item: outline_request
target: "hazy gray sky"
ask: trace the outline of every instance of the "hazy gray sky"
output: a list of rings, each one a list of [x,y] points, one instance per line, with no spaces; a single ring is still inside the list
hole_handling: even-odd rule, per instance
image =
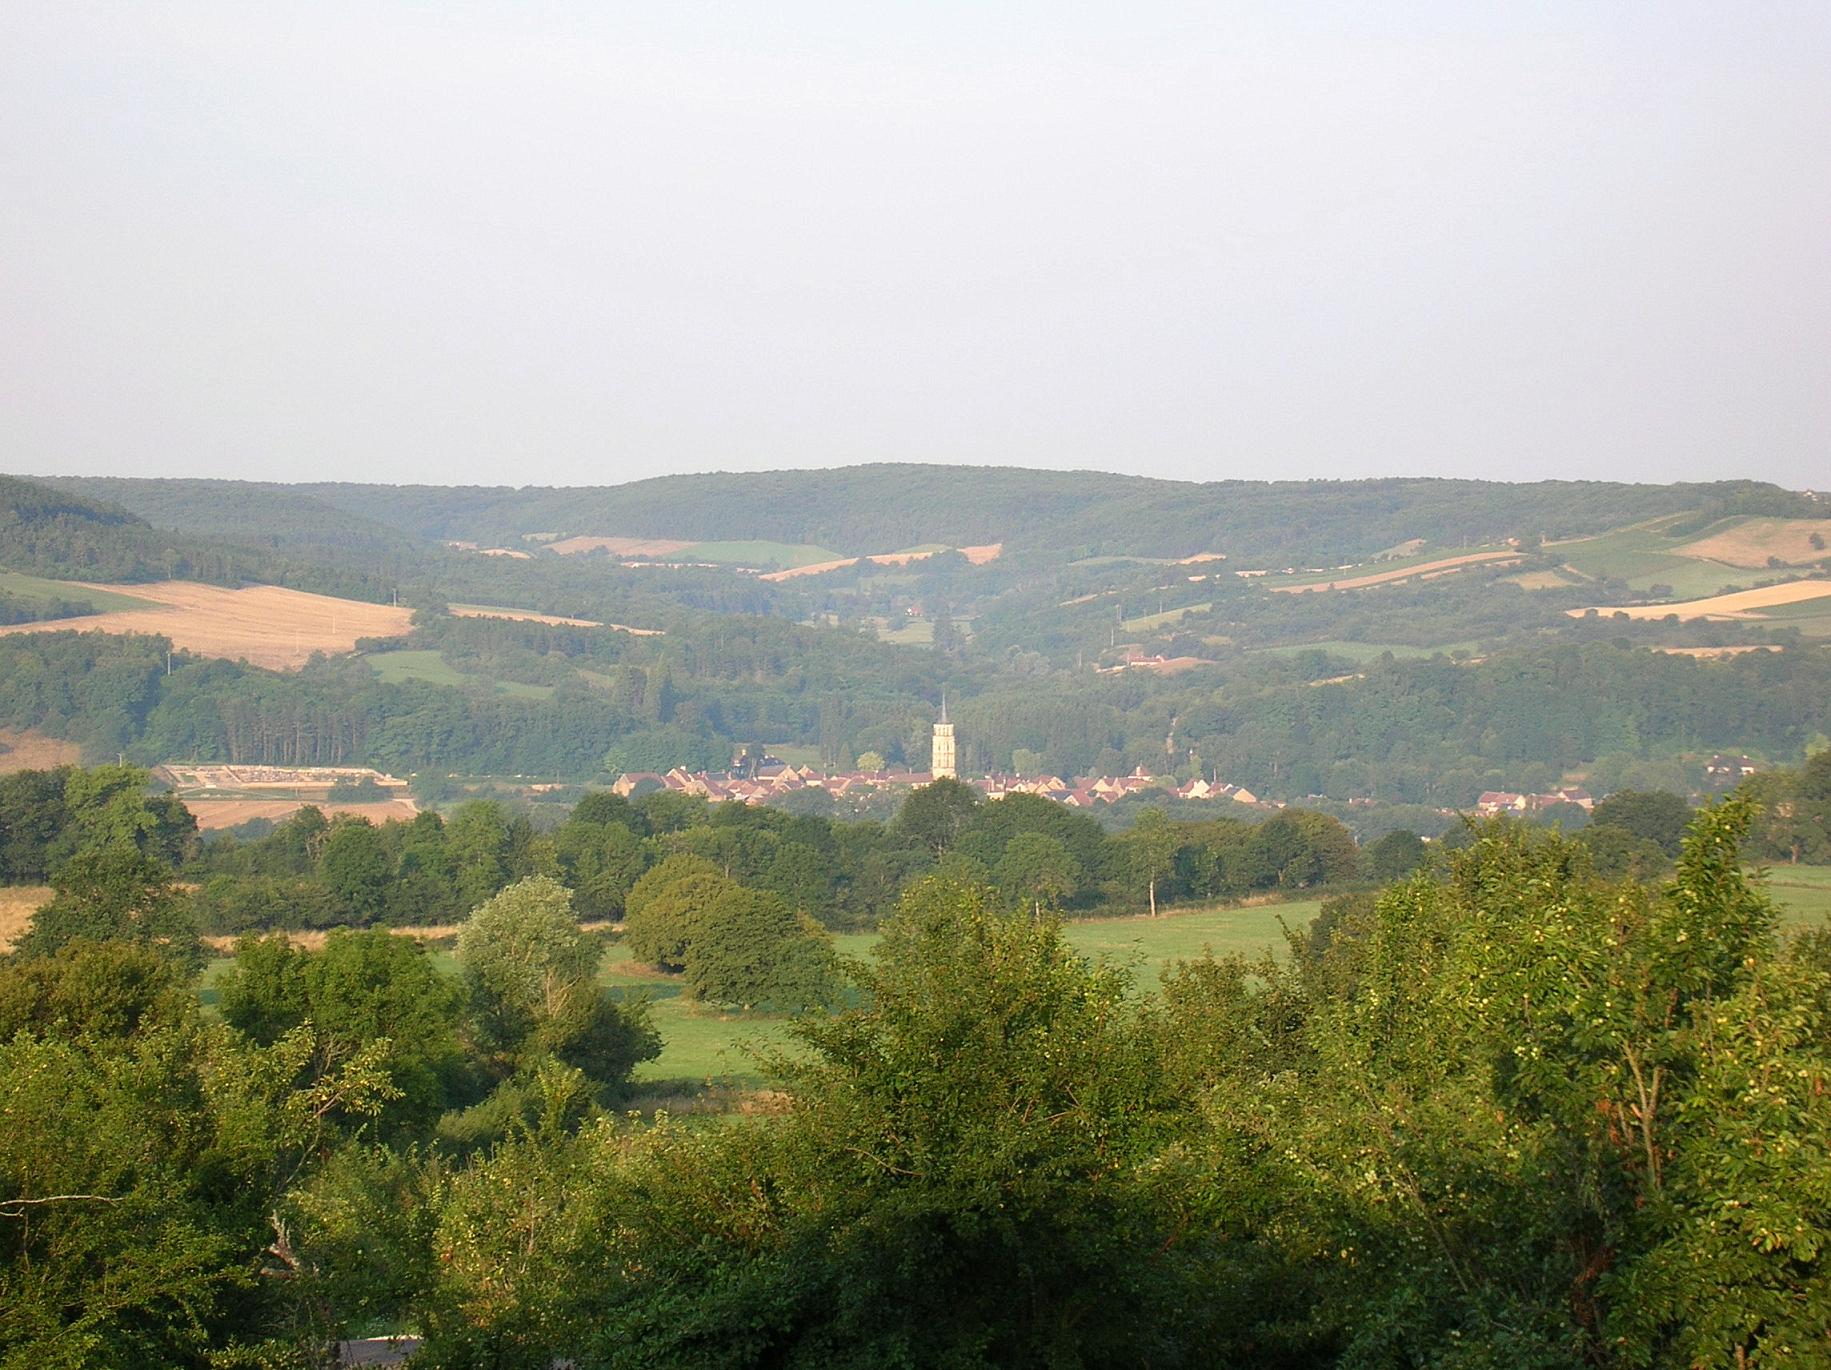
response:
[[[515,483],[613,482],[662,472],[921,459],[1097,468],[1190,478],[1458,474],[1666,479],[1749,475],[1796,485],[1831,485],[1831,3],[1724,2],[1114,4],[620,3],[178,3],[11,0],[0,6],[0,470]]]

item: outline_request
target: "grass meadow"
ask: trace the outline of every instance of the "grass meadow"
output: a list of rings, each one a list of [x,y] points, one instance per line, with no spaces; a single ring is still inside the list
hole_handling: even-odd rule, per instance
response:
[[[1283,953],[1283,926],[1301,930],[1320,909],[1319,899],[1243,907],[1207,908],[1168,913],[1155,919],[1144,916],[1075,921],[1064,925],[1068,942],[1092,960],[1129,969],[1139,989],[1151,992],[1161,971],[1177,961],[1198,958],[1210,947],[1216,955]],[[745,1049],[786,1044],[786,1019],[738,1017],[698,1010],[681,998],[678,984],[630,962],[623,946],[612,944],[602,977],[619,996],[645,995],[664,1044],[662,1055],[637,1069],[637,1081],[652,1085],[669,1082],[685,1086],[759,1084],[761,1075]],[[875,933],[841,935],[834,940],[842,957],[867,958],[878,939]]]
[[[787,1019],[734,1015],[699,1009],[683,997],[678,981],[632,962],[622,943],[611,943],[600,976],[616,997],[645,999],[664,1042],[661,1055],[637,1068],[636,1079],[645,1094],[681,1100],[756,1087],[764,1078],[749,1051],[788,1044]],[[1161,972],[1181,960],[1197,959],[1210,949],[1216,956],[1285,954],[1284,928],[1301,931],[1320,909],[1320,899],[1291,902],[1176,910],[1156,918],[1133,916],[1074,921],[1064,925],[1068,942],[1095,962],[1128,969],[1139,992],[1153,993]],[[1789,927],[1816,926],[1831,920],[1831,867],[1769,867],[1766,885]],[[848,958],[867,959],[879,938],[874,932],[836,936],[836,950]],[[203,973],[201,993],[206,1005],[216,1001],[215,979],[230,962],[219,956]],[[452,953],[448,946],[433,951],[442,969],[453,969]]]
[[[683,562],[706,562],[756,567],[766,570],[790,569],[801,566],[843,560],[846,554],[813,544],[790,544],[766,540],[730,540],[693,543],[666,559]]]
[[[388,684],[422,681],[430,684],[453,687],[488,685],[509,696],[532,699],[550,698],[554,693],[554,687],[491,678],[461,672],[451,666],[437,650],[410,649],[369,653],[366,659],[381,681]]]
[[[1375,661],[1388,652],[1396,659],[1427,658],[1463,650],[1473,653],[1480,649],[1481,643],[1477,640],[1453,641],[1426,647],[1406,644],[1389,644],[1335,640],[1298,644],[1287,644],[1249,649],[1255,653],[1272,656],[1289,656],[1312,650],[1319,650],[1363,664]]]
[[[92,588],[71,582],[41,578],[14,571],[0,570],[0,593],[29,598],[87,604],[92,612],[99,613],[154,608],[158,607],[154,601],[110,590]]]
[[[1794,927],[1821,926],[1831,920],[1831,867],[1782,865],[1766,867],[1766,882],[1769,895],[1782,910],[1787,924]]]

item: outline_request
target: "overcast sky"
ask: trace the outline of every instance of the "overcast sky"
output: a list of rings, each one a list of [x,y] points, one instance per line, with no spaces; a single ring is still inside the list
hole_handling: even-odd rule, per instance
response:
[[[9,0],[0,5],[0,470],[538,484],[614,482],[664,472],[914,460],[1086,467],[1186,478],[1423,474],[1652,480],[1753,476],[1796,486],[1831,484],[1831,3],[1724,2],[1115,4],[843,3],[178,3]]]

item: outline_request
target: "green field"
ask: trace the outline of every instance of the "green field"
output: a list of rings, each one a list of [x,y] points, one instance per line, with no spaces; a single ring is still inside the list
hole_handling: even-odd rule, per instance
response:
[[[1440,654],[1447,655],[1457,650],[1476,651],[1480,644],[1472,640],[1422,647],[1403,644],[1388,644],[1330,640],[1311,643],[1282,645],[1251,649],[1259,654],[1288,656],[1311,650],[1321,650],[1361,664],[1378,660],[1383,654],[1390,653],[1395,659],[1426,658]]]
[[[383,683],[396,684],[414,681],[449,687],[491,686],[502,693],[516,698],[547,699],[555,693],[554,687],[484,677],[458,671],[447,662],[439,651],[414,649],[371,653],[365,658]]]
[[[1767,867],[1767,889],[1770,896],[1783,911],[1790,926],[1824,925],[1831,917],[1831,867],[1795,866],[1782,864]]]
[[[1617,578],[1643,593],[1655,585],[1670,586],[1673,600],[1708,597],[1729,586],[1744,588],[1753,584],[1757,573],[1717,562],[1678,554],[1674,549],[1692,540],[1689,536],[1681,540],[1669,539],[1660,531],[1681,515],[1624,528],[1594,538],[1546,547],[1545,551],[1590,579]]]
[[[95,613],[161,607],[153,601],[110,591],[91,589],[71,582],[41,578],[19,572],[0,570],[0,593],[29,598],[85,603]]]
[[[818,768],[823,764],[820,749],[817,745],[788,742],[771,742],[763,744],[763,754],[775,757],[792,766],[806,766]]]
[[[909,619],[892,628],[888,620],[878,618],[873,620],[879,641],[897,645],[932,645],[934,629],[932,621],[925,619]]]
[[[1067,942],[1094,961],[1128,969],[1141,992],[1152,992],[1161,972],[1179,960],[1197,959],[1207,952],[1255,957],[1266,951],[1284,954],[1283,927],[1301,931],[1320,909],[1320,899],[1244,907],[1201,908],[1152,918],[1141,916],[1076,921],[1064,925]],[[600,977],[616,996],[645,998],[664,1044],[661,1055],[636,1069],[636,1081],[651,1086],[673,1083],[692,1088],[715,1083],[742,1086],[758,1084],[763,1076],[745,1049],[784,1046],[789,1040],[786,1018],[747,1018],[698,1010],[683,997],[679,981],[632,964],[625,946],[614,942],[608,950]],[[1831,867],[1769,867],[1766,888],[1793,927],[1819,924],[1831,917]],[[836,936],[834,945],[844,957],[868,958],[879,937],[874,932]],[[231,962],[217,957],[204,969],[200,994],[206,1004],[215,1003],[215,979]],[[434,952],[440,967],[451,969],[451,951]]]
[[[1762,619],[1771,620],[1776,627],[1796,628],[1806,637],[1831,637],[1831,599],[1822,598],[1814,600],[1801,601],[1793,604],[1773,606],[1760,611]]]
[[[1213,608],[1211,601],[1181,606],[1124,620],[1120,626],[1126,630],[1133,632],[1147,632],[1180,621],[1185,613],[1203,614]]]
[[[1267,949],[1283,954],[1281,920],[1293,928],[1303,928],[1320,908],[1320,900],[1310,900],[1272,905],[1201,909],[1158,917],[1124,917],[1073,922],[1064,926],[1068,943],[1093,960],[1130,969],[1137,985],[1147,992],[1155,986],[1159,972],[1176,961],[1198,958],[1210,947],[1218,956],[1233,953],[1255,956]],[[606,958],[603,979],[619,995],[645,995],[664,1043],[661,1056],[638,1067],[636,1079],[650,1083],[665,1081],[756,1083],[762,1078],[744,1048],[776,1046],[787,1042],[787,1020],[744,1018],[695,1011],[680,995],[678,983],[631,965],[624,947],[614,944]],[[876,944],[876,933],[840,935],[834,943],[844,957],[865,958]]]
[[[682,562],[702,562],[758,568],[765,570],[781,570],[845,559],[846,554],[811,544],[793,544],[764,540],[742,540],[738,541],[711,541],[694,544],[661,559]]]

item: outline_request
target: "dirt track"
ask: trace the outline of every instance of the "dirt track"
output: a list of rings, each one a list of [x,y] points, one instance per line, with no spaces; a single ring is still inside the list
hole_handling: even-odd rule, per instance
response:
[[[1388,571],[1333,580],[1292,585],[1271,584],[1268,588],[1280,593],[1294,593],[1361,588],[1389,583],[1414,577],[1433,577],[1473,564],[1520,559],[1518,552],[1494,551],[1468,554]]]

